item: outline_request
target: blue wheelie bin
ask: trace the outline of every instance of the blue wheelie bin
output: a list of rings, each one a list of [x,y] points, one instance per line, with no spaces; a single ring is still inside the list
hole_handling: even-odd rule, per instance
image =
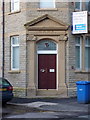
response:
[[[78,81],[76,82],[77,88],[77,99],[78,103],[89,103],[90,101],[90,81]]]

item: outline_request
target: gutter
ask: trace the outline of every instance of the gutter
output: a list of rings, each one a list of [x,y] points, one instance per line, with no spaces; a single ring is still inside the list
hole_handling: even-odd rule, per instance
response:
[[[4,54],[5,54],[4,47],[5,35],[4,37],[5,33],[5,14],[4,16],[5,11],[4,7],[5,3],[4,0],[2,2],[2,77],[4,77],[4,59],[5,61]]]

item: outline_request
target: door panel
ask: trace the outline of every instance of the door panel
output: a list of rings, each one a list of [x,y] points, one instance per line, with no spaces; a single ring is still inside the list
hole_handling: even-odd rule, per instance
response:
[[[48,89],[56,89],[56,55],[48,55],[48,65],[47,63],[48,69]]]
[[[47,77],[46,70],[47,58],[43,55],[38,55],[38,82],[39,86],[38,84],[39,89],[45,89],[47,86],[47,80],[46,82]]]
[[[56,89],[56,55],[38,55],[38,88],[41,89]]]

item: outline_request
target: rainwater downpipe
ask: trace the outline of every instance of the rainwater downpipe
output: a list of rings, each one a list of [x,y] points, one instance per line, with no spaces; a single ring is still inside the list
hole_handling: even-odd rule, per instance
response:
[[[67,83],[67,78],[66,77],[67,75],[66,75],[66,70],[65,70],[65,84],[67,89],[67,97],[69,94],[68,94],[68,83]],[[66,57],[66,49],[65,49],[65,57]],[[65,67],[66,67],[66,59],[65,59]],[[65,46],[66,46],[66,42],[65,42]],[[65,69],[66,69],[66,68]]]
[[[4,7],[5,3],[4,5],[4,0],[2,0],[2,77],[4,77],[4,56],[5,50],[4,52],[4,47],[5,35],[4,37],[5,33],[5,14],[4,16],[5,11]]]

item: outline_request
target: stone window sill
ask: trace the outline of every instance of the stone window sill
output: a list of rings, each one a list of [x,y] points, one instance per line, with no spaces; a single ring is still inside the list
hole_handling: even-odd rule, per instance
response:
[[[7,73],[14,74],[18,74],[22,71],[18,70],[11,70]]]
[[[36,10],[41,11],[57,11],[59,9],[55,8],[39,8]]]
[[[21,12],[21,10],[17,11],[14,11],[7,14],[9,15],[16,14]]]
[[[90,71],[80,70],[75,70],[75,73],[87,73],[85,74],[90,73]]]

